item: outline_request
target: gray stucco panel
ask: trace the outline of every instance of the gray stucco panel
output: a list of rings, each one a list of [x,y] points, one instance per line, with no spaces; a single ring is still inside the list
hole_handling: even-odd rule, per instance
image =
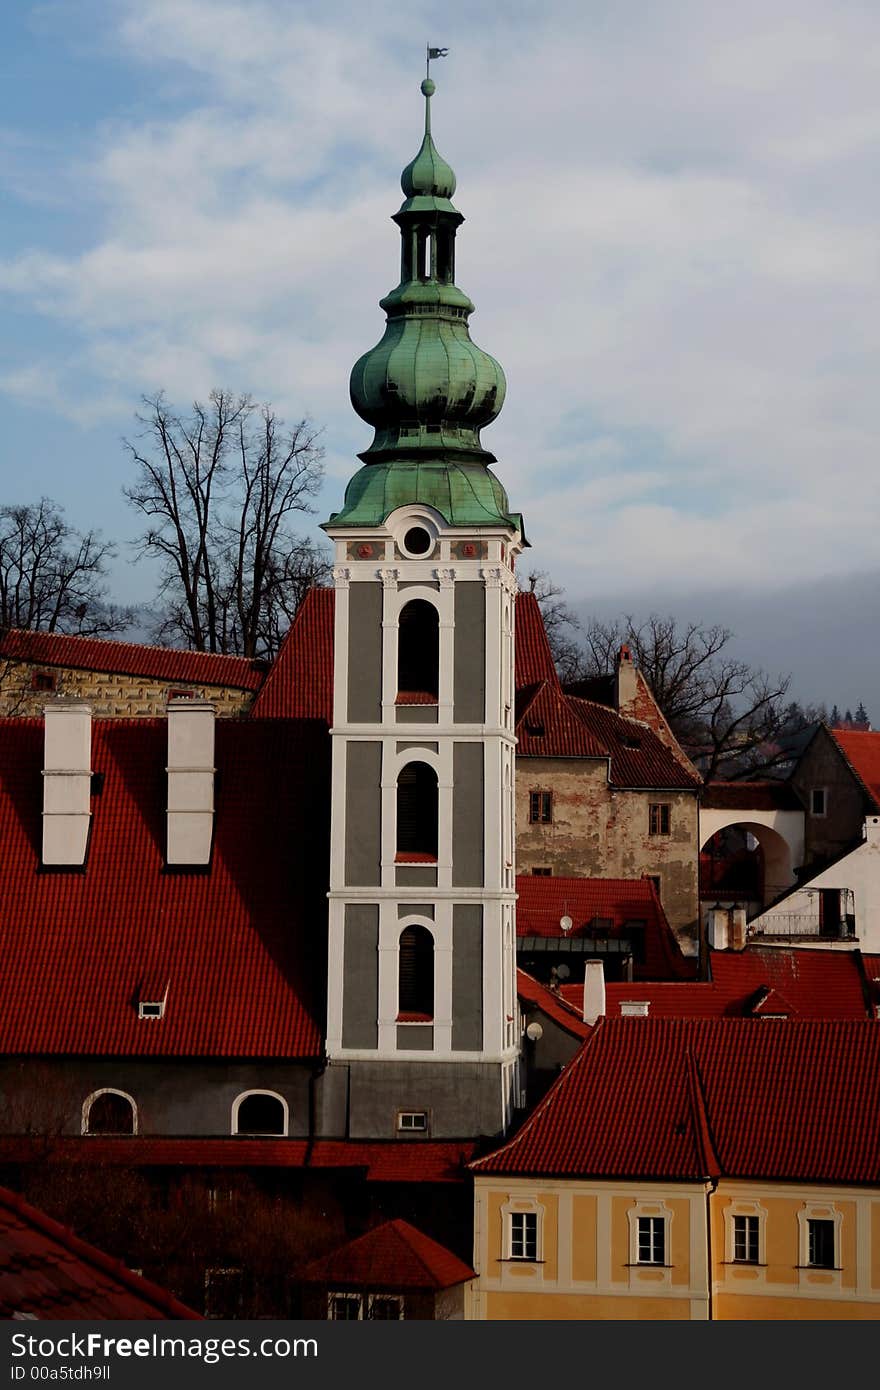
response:
[[[344,928],[344,960],[342,1045],[348,1048],[374,1048],[378,1046],[378,966],[379,908],[377,904],[346,904]]]
[[[347,744],[346,759],[345,880],[347,885],[364,886],[379,886],[381,873],[381,761],[382,747],[380,743],[354,741]]]
[[[485,716],[485,644],[486,630],[484,585],[478,581],[462,581],[455,584],[454,676],[453,700],[454,704],[454,723],[483,723]]]
[[[453,843],[452,884],[456,887],[482,887],[484,880],[484,750],[481,743],[455,743],[453,750]]]
[[[482,1003],[483,973],[483,935],[482,906],[477,903],[453,905],[452,1011],[452,1050],[479,1051],[482,1047],[483,1018]]]
[[[347,694],[348,720],[352,723],[379,723],[381,719],[382,675],[382,585],[377,582],[360,582],[351,585],[349,589],[348,688]]]

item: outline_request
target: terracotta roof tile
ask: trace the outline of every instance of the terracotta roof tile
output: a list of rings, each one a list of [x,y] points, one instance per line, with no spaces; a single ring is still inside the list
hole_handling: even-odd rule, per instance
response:
[[[0,632],[0,657],[28,663],[181,682],[230,687],[253,691],[258,690],[265,679],[266,663],[244,657],[207,653],[52,633],[8,629]]]
[[[440,1291],[473,1279],[474,1271],[450,1251],[401,1218],[384,1223],[328,1255],[309,1264],[302,1273],[303,1282],[341,1288],[363,1288],[399,1293]]]
[[[517,992],[522,1005],[528,1008],[537,1008],[565,1031],[573,1036],[581,1038],[587,1037],[591,1029],[583,1020],[582,1014],[583,1002],[583,985],[580,986],[580,1003],[578,1007],[570,1003],[563,987],[557,992],[536,980],[522,969],[517,968]]]
[[[695,790],[702,785],[700,777],[686,760],[681,761],[653,729],[642,723],[624,718],[602,705],[568,696],[569,707],[595,738],[607,748],[611,758],[609,782],[616,787],[680,790]]]
[[[635,969],[647,979],[691,978],[696,974],[697,962],[684,956],[667,921],[653,885],[649,879],[630,880],[519,875],[516,880],[517,894],[517,937],[564,937],[559,921],[564,914],[571,917],[574,924],[569,936],[583,935],[595,920],[610,921],[612,935],[624,933],[628,924],[644,923],[644,962]]]
[[[184,1305],[165,1290],[138,1275],[77,1236],[6,1188],[0,1188],[0,1318],[8,1320],[26,1313],[40,1320],[197,1319],[201,1316]]]
[[[293,718],[321,720],[329,726],[333,715],[333,650],[335,595],[331,588],[314,588],[307,594],[285,639],[274,664],[250,712],[250,718]]]
[[[29,1162],[36,1155],[51,1162],[118,1167],[278,1168],[332,1170],[360,1170],[366,1181],[381,1183],[453,1183],[462,1181],[476,1148],[475,1141],[437,1141],[414,1139],[379,1141],[249,1138],[242,1136],[211,1138],[177,1138],[86,1136],[54,1139],[0,1138],[0,1161],[7,1163]]]
[[[217,794],[213,856],[209,869],[169,871],[164,866],[166,729],[165,720],[93,720],[92,768],[104,776],[100,795],[95,795],[87,864],[81,871],[40,870],[43,721],[12,719],[0,721],[0,839],[4,856],[4,881],[0,904],[0,998],[0,1051],[6,1053],[301,1057],[321,1054],[324,969],[314,948],[313,921],[325,908],[329,752],[326,731],[308,721],[218,721],[216,727]],[[136,1005],[141,989],[159,980],[169,983],[166,1010],[162,1020],[138,1020]]]
[[[517,709],[517,756],[527,756],[557,758],[571,758],[575,757],[608,759],[608,750],[571,708],[570,703],[554,682],[546,681],[536,687],[529,687],[529,699]]]
[[[515,613],[515,687],[541,684],[546,681],[558,682],[557,675],[540,607],[534,595],[528,592],[522,592],[517,595]]]
[[[842,753],[846,761],[862,785],[875,811],[880,811],[880,731],[864,731],[829,729],[830,735]]]
[[[602,1020],[513,1140],[470,1166],[479,1174],[697,1181],[718,1172],[730,1178],[874,1185],[880,1184],[880,1031],[873,1022],[621,1019]],[[693,1083],[698,1078],[704,1122],[695,1113]],[[705,1136],[711,1139],[712,1155],[706,1155]]]

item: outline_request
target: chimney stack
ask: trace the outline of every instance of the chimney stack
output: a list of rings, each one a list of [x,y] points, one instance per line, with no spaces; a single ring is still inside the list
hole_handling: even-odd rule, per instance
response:
[[[708,943],[711,948],[717,950],[727,950],[729,945],[728,920],[728,914],[726,910],[717,906],[709,910],[708,919]]]
[[[605,1015],[606,1009],[604,970],[602,960],[591,960],[586,962],[585,968],[583,1006],[583,1021],[592,1026],[601,1017]]]
[[[731,924],[730,931],[730,945],[732,949],[740,951],[745,948],[747,941],[747,929],[746,908],[735,905],[731,910],[730,919]]]
[[[627,644],[623,644],[620,648],[616,661],[614,693],[615,707],[618,712],[624,714],[632,711],[635,705],[637,690],[637,675],[630,649]]]
[[[85,862],[91,815],[91,707],[72,699],[60,698],[44,706],[44,740],[42,862],[48,866],[82,866]]]
[[[214,814],[215,711],[211,701],[171,698],[167,704],[168,747],[167,864],[191,866],[210,864]]]

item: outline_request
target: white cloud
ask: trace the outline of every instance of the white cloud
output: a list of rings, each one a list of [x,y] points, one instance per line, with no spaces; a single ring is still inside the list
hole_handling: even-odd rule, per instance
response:
[[[577,593],[656,575],[739,577],[754,585],[871,563],[879,518],[874,476],[878,423],[876,384],[879,196],[870,161],[880,130],[875,97],[880,65],[880,17],[871,7],[820,0],[744,1],[734,9],[682,0],[602,11],[553,0],[543,8],[420,4],[404,14],[387,0],[363,8],[239,0],[125,0],[102,40],[109,61],[138,64],[157,79],[155,110],[110,110],[87,151],[72,155],[67,178],[103,229],[81,250],[23,244],[0,262],[0,284],[18,308],[62,323],[81,343],[75,376],[46,349],[40,368],[7,371],[0,389],[20,397],[30,383],[53,411],[105,411],[163,385],[181,403],[222,383],[275,401],[287,416],[306,412],[327,425],[329,511],[369,434],[351,414],[346,386],[351,363],[382,333],[377,301],[396,278],[396,174],[418,146],[420,45],[429,30],[452,51],[437,68],[436,141],[460,174],[456,201],[468,218],[460,237],[459,282],[477,301],[474,339],[501,359],[509,378],[508,404],[486,437],[514,506],[524,511],[537,562]]]

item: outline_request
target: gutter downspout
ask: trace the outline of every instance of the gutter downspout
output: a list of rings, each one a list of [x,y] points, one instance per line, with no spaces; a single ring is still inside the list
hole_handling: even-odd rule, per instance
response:
[[[717,1189],[718,1183],[718,1178],[709,1178],[705,1193],[706,1209],[706,1239],[707,1261],[707,1299],[708,1321],[714,1321],[714,1298],[713,1294],[714,1282],[714,1271],[711,1218],[712,1214],[711,1205],[711,1199]]]

